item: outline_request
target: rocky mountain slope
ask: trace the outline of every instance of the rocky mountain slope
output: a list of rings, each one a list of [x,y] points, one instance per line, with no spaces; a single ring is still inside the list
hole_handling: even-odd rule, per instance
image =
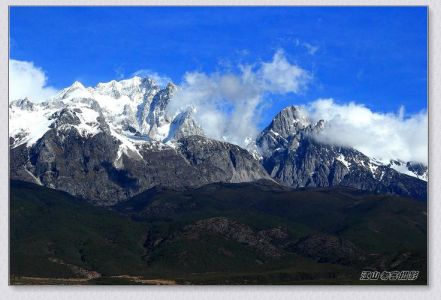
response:
[[[99,205],[110,205],[157,185],[177,188],[191,186],[195,187],[214,182],[236,182],[253,181],[264,178],[271,179],[263,168],[246,150],[235,145],[203,137],[203,132],[192,119],[190,111],[181,112],[173,118],[168,117],[165,110],[174,89],[172,83],[162,90],[150,80],[136,77],[131,80],[98,85],[95,89],[87,88],[76,82],[70,87],[63,90],[50,101],[39,104],[35,104],[26,99],[14,101],[10,104],[10,114],[11,178],[23,180],[65,191],[88,199]]]
[[[325,120],[314,124],[305,115],[300,108],[290,107],[282,110],[250,146],[251,152],[225,141],[218,141],[208,138],[192,117],[192,110],[183,110],[171,116],[167,111],[167,107],[177,88],[171,83],[162,89],[152,79],[136,77],[126,80],[103,83],[87,88],[77,81],[44,103],[33,103],[25,98],[11,102],[9,106],[10,144],[10,179],[18,179],[61,190],[86,198],[99,205],[110,205],[128,198],[154,186],[163,186],[178,189],[185,187],[196,187],[215,182],[247,182],[262,179],[274,180],[289,187],[323,187],[341,185],[382,193],[392,193],[420,199],[426,199],[427,166],[395,160],[385,165],[354,149],[324,144],[314,140],[314,134],[326,125]]]
[[[320,143],[314,136],[326,125],[325,121],[320,121],[314,124],[310,122],[300,108],[292,106],[284,109],[275,117],[271,123],[257,138],[257,144],[262,156],[262,163],[269,174],[278,182],[295,187],[323,187],[341,185],[381,193],[390,193],[408,196],[419,199],[425,199],[427,195],[425,178],[427,181],[427,167],[421,164],[405,163],[398,161],[392,161],[388,164],[382,163],[352,148]]]

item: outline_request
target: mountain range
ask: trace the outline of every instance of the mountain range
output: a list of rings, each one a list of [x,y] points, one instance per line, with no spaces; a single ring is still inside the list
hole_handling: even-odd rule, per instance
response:
[[[199,187],[213,183],[236,183],[266,180],[291,188],[303,188],[345,186],[376,193],[394,194],[424,201],[427,197],[427,166],[420,163],[395,160],[383,162],[368,156],[353,148],[322,143],[314,136],[327,126],[326,119],[315,122],[309,120],[302,107],[290,106],[279,112],[268,126],[244,148],[226,141],[215,140],[207,136],[194,118],[192,109],[183,109],[171,114],[168,109],[170,101],[180,88],[171,83],[162,88],[149,78],[134,77],[130,79],[99,84],[95,87],[86,87],[76,82],[44,102],[34,103],[27,99],[20,99],[10,102],[9,109],[10,179],[25,181],[67,192],[72,195],[86,199],[96,205],[107,206],[121,202],[154,187],[163,187],[176,190]]]

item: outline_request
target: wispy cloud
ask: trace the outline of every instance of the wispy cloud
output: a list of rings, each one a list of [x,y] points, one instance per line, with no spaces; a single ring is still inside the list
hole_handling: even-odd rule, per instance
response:
[[[302,41],[299,39],[295,39],[294,41],[294,45],[298,47],[303,47],[310,55],[314,55],[319,49],[320,48],[318,45],[314,45],[310,43]]]
[[[57,89],[47,85],[47,78],[45,72],[39,67],[35,66],[33,62],[15,60],[10,58],[9,63],[9,101],[26,98],[26,97],[35,102],[40,102],[45,101],[56,93]]]
[[[125,78],[125,72],[123,67],[119,66],[115,68],[114,67],[114,71],[117,79],[120,80]]]
[[[319,47],[317,46],[315,46],[311,44],[305,42],[301,44],[307,49],[307,50],[310,55],[314,55],[319,49]]]
[[[208,136],[217,139],[224,139],[236,144],[244,146],[247,138],[254,137],[256,133],[262,107],[265,103],[265,93],[279,94],[298,93],[306,89],[313,77],[310,73],[299,66],[289,62],[285,56],[283,50],[277,50],[271,61],[259,63],[254,65],[241,65],[239,73],[225,72],[227,73],[218,72],[209,74],[198,72],[189,72],[185,74],[183,81],[176,94],[172,99],[168,108],[169,114],[174,114],[183,109],[192,109],[196,120]]]

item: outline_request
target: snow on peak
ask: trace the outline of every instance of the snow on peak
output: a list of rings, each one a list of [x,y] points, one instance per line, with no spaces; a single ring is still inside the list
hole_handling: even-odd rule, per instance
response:
[[[63,130],[75,129],[84,137],[93,136],[106,128],[121,144],[117,165],[122,163],[121,158],[123,154],[135,156],[139,156],[138,147],[141,143],[145,146],[155,143],[173,146],[176,140],[189,135],[203,135],[204,133],[193,118],[190,110],[183,110],[172,116],[167,115],[166,109],[177,88],[173,83],[169,83],[165,88],[161,89],[152,79],[136,76],[129,79],[100,83],[93,87],[86,87],[77,81],[70,86],[62,90],[48,101],[41,103],[34,103],[27,98],[13,101],[9,105],[9,119],[11,147],[16,147],[25,143],[29,147],[36,142],[51,128]],[[260,135],[257,142],[252,137],[245,141],[246,148],[258,159],[262,159],[268,149],[279,149],[286,146],[291,138],[290,150],[296,149],[299,145],[298,134],[302,132],[308,134],[320,131],[326,124],[322,120],[314,124],[310,121],[302,107],[290,106],[278,113],[271,123]],[[389,167],[397,171],[427,181],[427,167],[417,163],[396,161],[383,162],[354,153],[343,151],[335,159],[339,161],[349,169],[359,166],[370,170],[374,178],[381,178],[384,174],[384,170]]]
[[[34,108],[34,103],[27,98],[23,98],[25,99],[20,99],[12,101],[9,106],[10,108],[11,109],[15,107],[24,110],[28,110],[32,111]]]
[[[93,93],[97,94],[110,96],[117,99],[121,98],[123,96],[127,96],[130,100],[134,101],[138,101],[142,98],[143,94],[149,90],[159,90],[159,86],[155,83],[153,79],[147,78],[143,78],[136,76],[132,78],[119,81],[113,80],[109,82],[103,83],[98,83],[96,87],[90,89]]]
[[[341,154],[339,154],[339,156],[335,159],[341,162],[349,171],[351,164],[346,158],[345,155]]]
[[[397,171],[404,174],[426,181],[428,180],[428,171],[427,166],[424,165],[420,163],[410,162],[406,162],[399,160],[391,160],[388,166]]]
[[[84,85],[77,81],[75,81],[72,85],[62,90],[54,96],[53,96],[51,100],[54,101],[68,101],[74,99],[88,98],[92,98],[92,96],[90,92],[84,87]]]
[[[79,81],[75,81],[71,86],[71,88],[74,88],[85,89],[84,85],[80,82]]]
[[[68,130],[75,129],[84,137],[96,134],[102,130],[102,126],[108,126],[114,137],[122,143],[121,153],[131,154],[136,153],[136,148],[127,145],[129,143],[136,144],[156,141],[162,143],[185,136],[195,134],[203,134],[192,118],[190,114],[171,117],[166,115],[166,108],[177,87],[172,83],[167,84],[162,90],[153,79],[136,76],[129,79],[99,83],[94,87],[86,87],[81,83],[77,81],[51,98],[46,102],[35,104],[27,99],[17,100],[10,103],[10,126],[11,148],[26,143],[30,146],[40,139],[46,132],[52,128],[59,130]]]
[[[16,147],[25,143],[29,146],[33,144],[50,129],[49,127],[52,122],[50,118],[56,110],[55,108],[49,108],[45,107],[41,104],[33,103],[26,99],[22,100],[11,101],[9,113],[9,135],[12,140],[11,147]],[[32,109],[28,108],[32,107]]]

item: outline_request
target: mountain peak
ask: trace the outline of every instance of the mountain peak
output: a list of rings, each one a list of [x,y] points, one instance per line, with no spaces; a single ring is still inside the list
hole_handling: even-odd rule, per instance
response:
[[[77,81],[75,81],[72,85],[62,90],[51,99],[62,100],[64,100],[82,98],[90,98],[92,97],[89,91],[84,86],[81,82]]]
[[[296,106],[288,106],[279,112],[274,118],[271,123],[266,130],[271,130],[285,138],[295,133],[300,129],[304,128],[309,125],[310,125],[310,121],[307,116],[306,112],[303,108]]]
[[[165,141],[168,141],[173,139],[178,140],[184,137],[194,135],[204,136],[204,133],[201,127],[199,127],[192,117],[192,110],[187,110],[177,115],[172,122],[170,126],[169,134]]]
[[[290,105],[292,106],[288,106],[282,109],[274,118],[275,119],[285,116],[288,116],[294,120],[303,120],[308,121],[307,117],[307,113],[304,108],[294,105]]]
[[[27,99],[13,101],[10,105],[10,145],[14,149],[21,145],[30,148],[41,147],[38,143],[45,135],[47,139],[70,138],[90,139],[105,150],[113,144],[116,150],[110,155],[103,153],[107,160],[117,168],[123,168],[127,157],[142,158],[143,151],[177,148],[183,139],[198,136],[202,142],[192,148],[192,153],[196,151],[202,155],[198,159],[205,159],[207,148],[203,130],[193,117],[191,110],[180,111],[175,115],[167,114],[167,108],[178,87],[171,82],[160,87],[152,78],[135,76],[128,79],[111,81],[87,88],[79,81],[64,89],[48,102],[34,104]],[[399,193],[410,196],[409,191],[401,190],[399,184],[410,176],[427,181],[427,167],[398,161],[384,164],[380,164],[352,148],[324,144],[313,136],[320,132],[326,124],[323,120],[316,122],[309,119],[306,109],[301,106],[288,106],[280,111],[268,126],[256,138],[247,140],[246,147],[254,159],[259,160],[273,178],[282,183],[295,187],[347,184],[364,189]],[[418,187],[423,183],[415,183],[415,197],[424,198],[424,191]],[[230,158],[233,170],[240,165],[236,154],[232,153]],[[219,147],[225,150],[230,147],[218,143]],[[195,162],[194,157],[190,155],[187,159]],[[64,142],[57,140],[57,145]],[[239,179],[243,176],[237,173]]]
[[[79,81],[75,81],[70,87],[70,88],[85,89],[84,85],[80,82]]]
[[[23,110],[30,110],[30,111],[34,109],[34,103],[31,101],[26,97],[25,98],[12,101],[9,106],[10,107],[14,106],[19,108]]]
[[[176,90],[177,87],[174,83],[170,82],[169,82],[166,87],[167,90]]]
[[[93,90],[98,94],[111,96],[115,98],[119,98],[124,95],[129,96],[131,99],[137,93],[139,97],[134,98],[142,98],[142,95],[150,90],[159,90],[159,87],[153,79],[145,77],[134,76],[134,77],[117,81],[118,80],[114,80],[107,82],[99,82]]]

